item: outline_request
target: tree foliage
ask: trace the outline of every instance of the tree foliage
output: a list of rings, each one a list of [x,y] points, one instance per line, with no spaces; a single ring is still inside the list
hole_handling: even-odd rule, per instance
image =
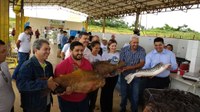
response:
[[[128,28],[129,28],[128,23],[127,23],[121,19],[117,18],[114,18],[110,19],[106,19],[105,24],[107,25],[105,26],[113,27]],[[98,26],[102,26],[103,24],[103,19],[99,20],[94,20],[92,19],[89,23],[89,24]]]
[[[188,29],[188,25],[184,24],[181,26],[177,26],[179,27],[175,28],[167,24],[166,23],[163,27],[159,27],[155,28],[152,27],[151,29],[155,29],[156,31],[156,29],[161,30],[174,31],[187,32],[197,32],[193,30],[189,28]]]
[[[116,28],[124,28],[131,29],[135,29],[135,27],[134,23],[130,26],[128,26],[128,22],[127,24],[123,19],[119,18],[113,18],[111,19],[106,19],[105,24],[107,25],[105,26]],[[155,27],[150,28],[150,30],[158,30],[163,31],[161,30],[168,31],[173,31],[188,32],[195,32],[193,33],[197,32],[193,30],[189,28],[188,29],[188,25],[184,24],[175,28],[167,24],[166,24],[162,27],[153,28]],[[91,19],[89,22],[90,25],[101,26],[103,25],[103,19],[97,20]],[[141,30],[145,30],[146,28],[140,24],[139,23],[139,27]]]

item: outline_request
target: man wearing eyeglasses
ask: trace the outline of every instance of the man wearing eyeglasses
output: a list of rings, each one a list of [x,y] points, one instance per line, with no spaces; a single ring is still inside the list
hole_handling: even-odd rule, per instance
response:
[[[0,112],[13,112],[13,108],[12,108],[13,106],[15,97],[11,82],[11,77],[8,67],[7,63],[5,61],[7,53],[7,48],[5,44],[1,39],[0,41]]]

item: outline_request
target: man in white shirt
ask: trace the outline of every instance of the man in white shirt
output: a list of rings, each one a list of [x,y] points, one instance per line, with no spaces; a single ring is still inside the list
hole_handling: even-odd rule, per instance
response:
[[[88,59],[88,61],[91,54],[91,52],[89,48],[87,47],[89,43],[89,36],[87,32],[81,32],[79,35],[79,39],[78,37],[79,40],[78,41],[83,44],[84,48],[83,54],[84,58]],[[65,59],[70,56],[71,52],[70,54],[70,50],[69,48],[65,54]]]
[[[31,41],[30,34],[32,30],[33,29],[29,26],[26,26],[24,30],[24,32],[22,32],[18,37],[18,41],[17,39],[16,45],[18,49],[18,66],[16,67],[12,77],[14,79],[18,78],[17,77],[17,75],[21,66],[25,61],[29,59],[30,51],[31,51],[30,46],[31,43],[29,42]]]
[[[1,39],[0,42],[0,112],[12,112],[14,111],[12,107],[13,107],[14,103],[15,96],[14,93],[12,86],[11,79],[11,75],[9,71],[7,63],[5,61],[7,53],[7,49],[5,44]]]

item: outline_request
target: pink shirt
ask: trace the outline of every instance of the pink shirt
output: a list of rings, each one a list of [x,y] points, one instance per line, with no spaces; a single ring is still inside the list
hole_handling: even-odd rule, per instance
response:
[[[56,67],[55,71],[55,75],[56,77],[60,75],[65,75],[63,74],[67,75],[69,73],[74,72],[72,71],[76,70],[77,67],[84,70],[92,70],[92,66],[88,60],[84,58],[82,58],[80,66],[73,60],[71,56],[69,57],[64,60],[59,64]],[[79,93],[73,92],[72,94],[68,95],[62,95],[61,98],[68,101],[75,102],[79,102],[85,99],[87,95],[88,94],[83,93]]]

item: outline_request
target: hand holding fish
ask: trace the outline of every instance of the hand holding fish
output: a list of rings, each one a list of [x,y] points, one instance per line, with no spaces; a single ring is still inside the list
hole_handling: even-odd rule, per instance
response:
[[[153,77],[161,73],[165,70],[171,68],[171,66],[172,65],[168,64],[159,63],[152,68],[148,69],[144,69],[140,70],[135,73],[132,73],[126,76],[125,79],[126,79],[128,84],[131,83],[135,76],[136,77]]]
[[[114,72],[125,65],[125,63],[120,61],[118,64],[114,64],[114,65],[109,62],[105,61],[100,61],[93,64],[93,71],[89,71],[80,69],[78,69],[70,73],[66,74],[61,74],[53,79],[53,81],[57,82],[59,84],[58,87],[54,88],[51,89],[54,94],[58,94],[61,93],[61,96],[63,92],[63,94],[71,94],[72,92],[81,93],[88,93],[97,89],[104,86],[105,84],[105,79],[107,74],[111,74],[110,76],[112,76],[113,71]],[[66,90],[67,87],[72,87],[70,88],[69,88]],[[115,74],[113,75],[114,77],[115,75]]]
[[[127,67],[123,67],[122,72],[129,70],[135,69],[132,67],[134,66],[125,66]]]
[[[48,88],[52,90],[53,92],[54,90],[59,84],[54,81],[52,77],[50,77],[47,81]]]
[[[171,65],[169,65],[167,69],[167,70],[171,70]]]

